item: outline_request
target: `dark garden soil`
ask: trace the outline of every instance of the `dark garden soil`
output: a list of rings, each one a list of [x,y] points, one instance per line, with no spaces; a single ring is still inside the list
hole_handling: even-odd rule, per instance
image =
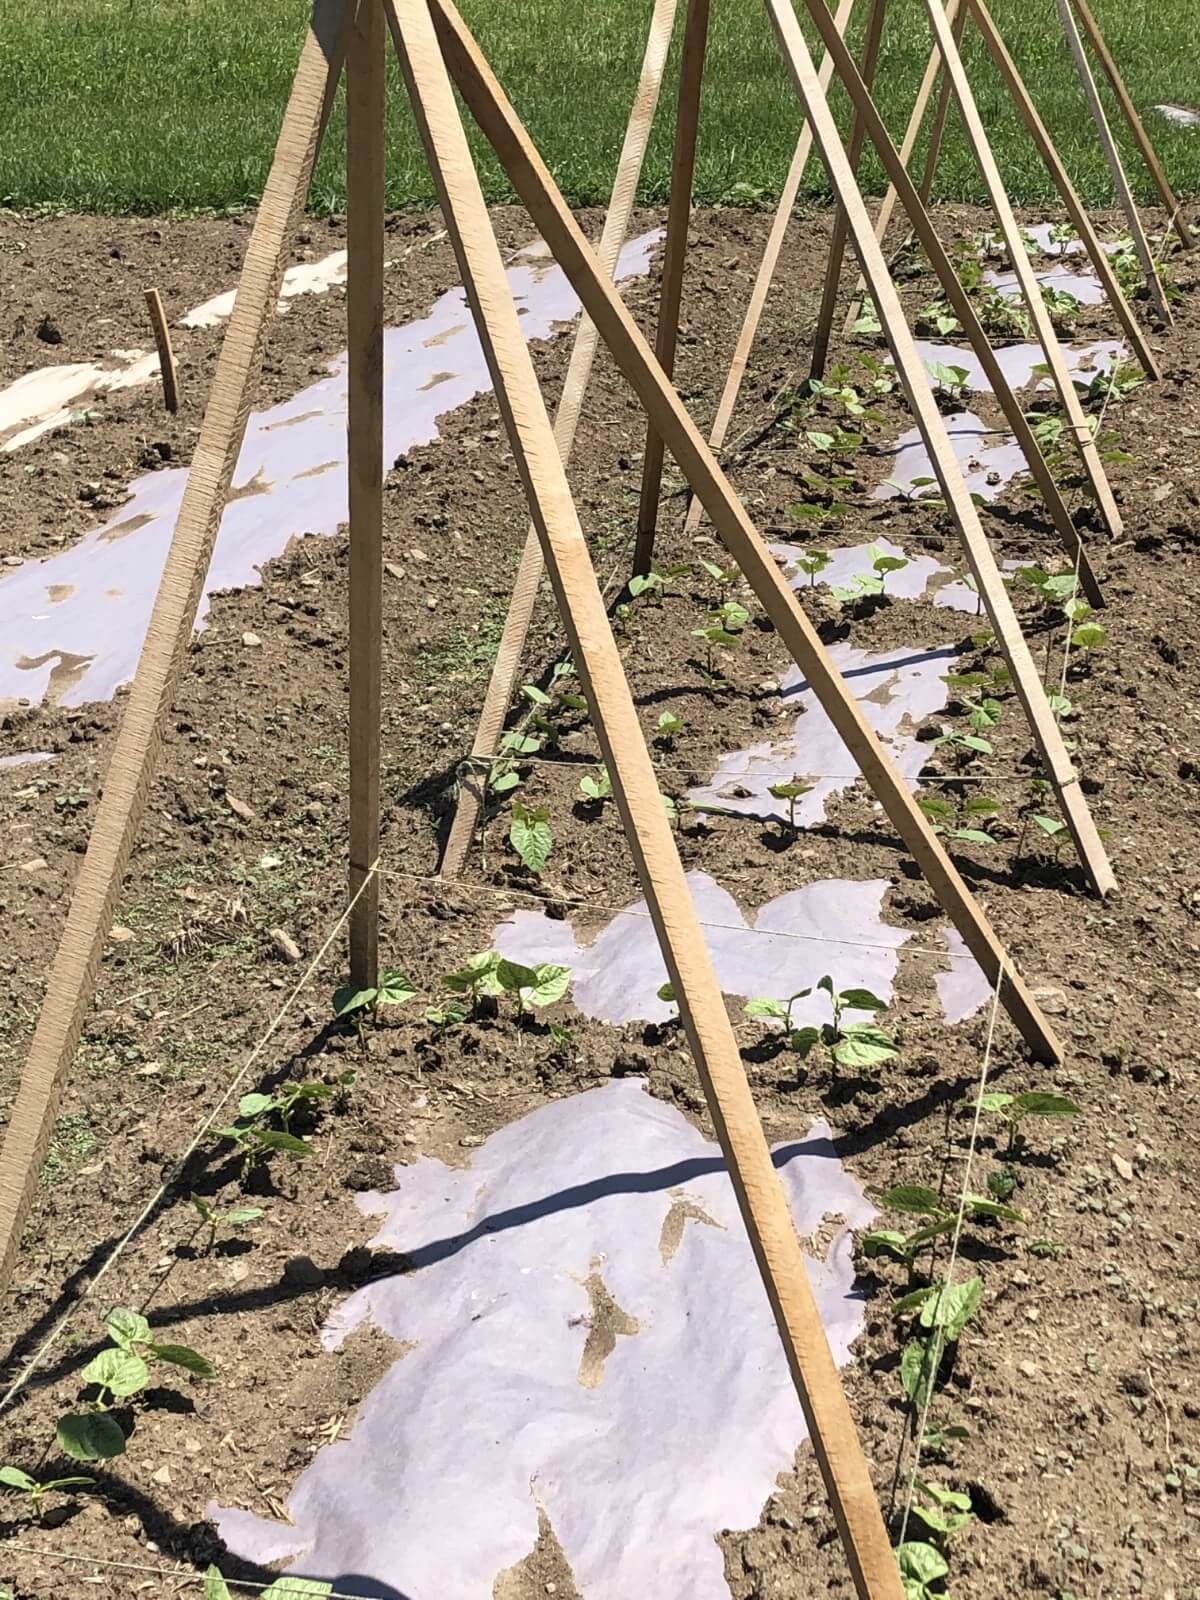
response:
[[[1028,1223],[968,1228],[959,1265],[983,1275],[983,1297],[931,1406],[936,1427],[967,1429],[928,1474],[970,1494],[979,1521],[953,1543],[951,1589],[958,1599],[1200,1597],[1195,1241],[1200,758],[1195,557],[1200,527],[1200,303],[1195,266],[1174,257],[1178,326],[1160,345],[1166,377],[1109,409],[1104,422],[1133,459],[1110,469],[1127,530],[1116,542],[1090,520],[1090,546],[1106,587],[1108,644],[1068,670],[1069,732],[1122,886],[1103,906],[1028,819],[1040,809],[1030,737],[1012,696],[972,773],[1003,803],[993,845],[956,845],[957,860],[1068,1046],[1062,1069],[1038,1067],[1002,1018],[990,1057],[995,1087],[1069,1094],[1084,1110],[1071,1122],[1031,1122],[1012,1200]],[[192,1344],[219,1363],[218,1381],[166,1383],[139,1411],[128,1449],[78,1501],[59,1497],[41,1527],[9,1496],[0,1528],[0,1576],[21,1600],[76,1600],[97,1570],[15,1550],[16,1544],[190,1573],[215,1558],[228,1573],[263,1577],[226,1556],[204,1514],[210,1498],[276,1516],[312,1454],[351,1426],[357,1405],[395,1354],[380,1335],[357,1334],[337,1358],[322,1355],[318,1330],[348,1288],[405,1264],[372,1256],[354,1193],[389,1182],[391,1165],[422,1153],[460,1163],[493,1131],[548,1101],[632,1072],[712,1134],[694,1066],[676,1028],[605,1027],[561,1006],[518,1028],[508,1007],[438,1037],[423,1006],[516,905],[583,903],[595,926],[640,895],[612,804],[580,805],[577,786],[596,747],[584,713],[568,713],[556,753],[527,767],[525,802],[548,807],[556,843],[540,881],[518,864],[502,817],[489,821],[460,886],[432,882],[458,764],[469,746],[527,520],[495,405],[487,397],[444,419],[443,440],[398,461],[386,476],[383,951],[423,997],[356,1034],[328,1020],[346,955],[338,939],[240,1087],[357,1075],[307,1123],[314,1159],[275,1159],[243,1185],[228,1144],[207,1138],[3,1419],[2,1460],[33,1470],[54,1465],[54,1421],[76,1404],[107,1305],[141,1306],[161,1337]],[[346,823],[346,542],[313,537],[266,566],[261,589],[217,597],[193,648],[1,1328],[7,1379],[15,1375],[181,1156],[303,971],[281,947],[316,956],[343,906]],[[943,918],[861,784],[830,805],[827,824],[793,839],[777,825],[684,812],[677,834],[685,863],[714,874],[749,914],[783,891],[835,876],[887,879],[884,919],[912,930],[888,1019],[903,1047],[874,1081],[854,1082],[779,1048],[730,1003],[769,1138],[788,1139],[827,1115],[849,1168],[873,1196],[899,1181],[959,1192],[989,1014],[948,1030],[932,989]],[[83,360],[147,342],[140,288],[157,281],[175,312],[231,285],[249,232],[242,221],[134,222],[0,218],[0,382],[50,360]],[[804,376],[830,220],[796,221],[728,446],[732,478],[761,530],[822,548],[885,537],[958,567],[953,527],[937,507],[871,500],[906,408],[889,394],[847,464],[849,513],[821,524],[789,517],[817,455],[781,396]],[[52,751],[54,764],[0,771],[1,1096],[13,1095],[124,701],[106,706],[14,708],[3,719],[0,752]],[[720,558],[711,536],[684,552],[680,484],[668,473],[660,561],[688,569],[618,619],[625,666],[650,736],[665,709],[683,720],[672,746],[655,745],[667,794],[708,780],[720,755],[772,736],[787,659],[758,609],[713,683],[696,638],[712,590],[695,557]],[[96,524],[97,491],[112,505],[149,462],[189,458],[221,332],[181,335],[183,408],[167,420],[152,386],[99,399],[88,418],[0,459],[0,557],[45,554]],[[806,1446],[753,1528],[720,1535],[736,1600],[852,1592],[816,1469]],[[691,246],[678,384],[700,421],[710,419],[767,229],[766,216],[726,210],[698,216]],[[645,426],[610,361],[599,359],[571,472],[581,517],[613,600],[628,569]],[[885,1509],[897,1527],[911,1461],[912,1419],[898,1373],[904,1269],[863,1259],[868,1323],[845,1379]],[[974,618],[916,601],[841,608],[819,589],[803,600],[828,641],[962,646],[964,668],[993,660]],[[344,294],[298,298],[272,331],[262,403],[291,395],[343,347]],[[416,317],[458,276],[439,218],[405,215],[389,222],[388,320]],[[1016,486],[983,518],[1000,557],[1055,563],[1059,548],[1040,507]],[[575,1591],[548,1529],[532,1556],[497,1587],[503,1600]],[[246,1190],[264,1215],[207,1252],[190,1191],[227,1210]],[[1016,588],[1036,656],[1058,674],[1064,621]],[[527,655],[529,681],[546,683],[562,634],[543,603]],[[988,1118],[971,1180],[976,1191],[1008,1164]],[[570,350],[562,336],[534,353],[553,400]],[[310,224],[301,248],[319,257],[344,237],[337,222]],[[627,301],[650,324],[657,284],[631,283]],[[943,237],[980,228],[981,213],[945,210]],[[520,212],[496,214],[506,246],[530,237]],[[928,274],[904,282],[914,310],[937,296]],[[1113,336],[1096,310],[1074,336]],[[933,777],[957,770],[944,748],[930,751]],[[52,349],[35,332],[47,316],[63,335]],[[859,337],[837,354],[882,349]]]

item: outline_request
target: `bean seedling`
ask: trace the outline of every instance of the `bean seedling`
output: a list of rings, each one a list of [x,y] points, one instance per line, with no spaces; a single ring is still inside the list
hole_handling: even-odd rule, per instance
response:
[[[927,1220],[912,1233],[889,1229],[874,1230],[863,1236],[863,1252],[869,1257],[887,1254],[911,1267],[921,1249],[933,1240],[953,1232],[957,1221],[957,1211],[947,1206],[937,1192],[922,1185],[897,1185],[883,1192],[879,1203],[888,1209],[917,1215]],[[964,1216],[975,1218],[983,1217],[1012,1222],[1024,1222],[1022,1213],[988,1197],[968,1193],[962,1200]]]
[[[62,1492],[76,1488],[93,1487],[96,1480],[85,1476],[67,1476],[40,1481],[21,1469],[11,1466],[0,1467],[0,1485],[26,1495],[31,1509],[40,1521],[43,1514],[43,1502],[46,1495],[53,1492]]]
[[[580,797],[586,803],[598,806],[612,796],[612,783],[606,765],[602,763],[597,765],[593,772],[584,776],[580,781],[579,788]]]
[[[552,963],[542,963],[532,968],[500,957],[495,968],[495,978],[501,992],[511,995],[516,999],[519,1020],[523,1019],[533,1011],[551,1006],[564,998],[570,983],[570,971],[568,967]]]
[[[553,846],[553,836],[548,822],[549,813],[546,807],[528,807],[514,800],[510,823],[509,842],[525,867],[535,874],[540,874],[547,862]]]
[[[1018,1157],[1028,1148],[1025,1137],[1021,1130],[1021,1123],[1028,1117],[1073,1117],[1081,1114],[1081,1108],[1069,1097],[1043,1092],[1028,1092],[1017,1094],[1005,1092],[987,1092],[980,1098],[980,1105],[983,1110],[999,1114],[1005,1118],[1008,1142],[1004,1155],[1011,1160]]]
[[[174,1343],[158,1344],[150,1339],[150,1326],[145,1316],[125,1308],[114,1308],[103,1322],[111,1341],[82,1371],[83,1382],[97,1386],[98,1392],[88,1411],[64,1415],[58,1422],[56,1436],[59,1447],[73,1459],[87,1461],[109,1459],[126,1451],[126,1435],[109,1412],[115,1399],[131,1399],[144,1390],[149,1382],[151,1362],[162,1362],[179,1367],[204,1380],[216,1376],[214,1364],[190,1347]]]
[[[380,972],[377,985],[360,989],[351,984],[340,987],[333,996],[333,1011],[336,1020],[353,1020],[359,1025],[360,1034],[363,1019],[377,1020],[381,1008],[406,1004],[416,996],[416,989],[403,973],[393,968]]]
[[[808,576],[810,589],[815,585],[815,578],[832,562],[832,556],[828,551],[818,550],[809,550],[797,558],[795,563],[798,570]]]
[[[930,822],[932,832],[953,841],[990,845],[996,842],[994,836],[983,827],[972,825],[971,818],[983,820],[995,816],[1002,809],[999,802],[987,796],[977,795],[968,798],[958,806],[939,796],[918,797],[917,803]]]
[[[660,714],[656,726],[656,740],[665,747],[671,748],[684,726],[683,719],[676,714],[669,711],[665,711]]]
[[[242,1159],[244,1174],[249,1172],[258,1162],[277,1152],[304,1158],[315,1154],[314,1147],[290,1132],[268,1126],[266,1120],[275,1108],[274,1096],[253,1092],[240,1097],[237,1120],[229,1125],[213,1129],[213,1136],[232,1141]]]
[[[945,394],[948,398],[961,400],[965,395],[969,370],[960,366],[944,364],[939,362],[925,362],[926,369],[934,381],[935,390]]]
[[[799,832],[796,817],[796,802],[814,788],[814,784],[803,780],[796,775],[790,781],[777,783],[769,787],[769,793],[775,798],[785,800],[788,804],[788,826],[793,836]]]
[[[237,1227],[255,1221],[264,1214],[262,1208],[241,1206],[219,1213],[199,1194],[192,1192],[189,1199],[209,1231],[204,1253],[209,1255],[214,1248],[219,1230],[223,1227]]]
[[[837,601],[844,603],[875,595],[885,595],[887,576],[908,566],[909,562],[907,558],[889,555],[878,544],[871,544],[866,553],[871,563],[872,573],[854,575],[852,588],[833,586],[830,592]]]
[[[866,989],[853,987],[843,991],[835,990],[831,977],[826,975],[815,985],[796,992],[785,1003],[768,996],[750,998],[743,1008],[745,1015],[782,1022],[789,1047],[804,1060],[818,1044],[826,1047],[835,1063],[848,1068],[870,1069],[892,1059],[897,1055],[896,1039],[873,1023],[859,1022],[843,1023],[843,1015],[849,1011],[880,1012],[887,1009],[887,1003]],[[815,992],[823,992],[829,996],[833,1012],[833,1022],[817,1026],[793,1027],[792,1012],[796,1003]]]
[[[635,575],[630,579],[628,587],[631,597],[654,596],[661,602],[662,597],[666,594],[669,583],[685,574],[688,570],[687,564],[678,564],[667,568],[652,567],[648,573]]]

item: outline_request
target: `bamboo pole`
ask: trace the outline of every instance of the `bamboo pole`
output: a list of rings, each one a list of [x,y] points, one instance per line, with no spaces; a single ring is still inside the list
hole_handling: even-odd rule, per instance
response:
[[[820,1463],[860,1600],[901,1600],[901,1583],[868,1468],[824,1331],[788,1205],[772,1161],[661,798],[657,781],[521,329],[425,0],[387,0],[411,99],[518,466],[619,809],[740,1207]]]
[[[1101,607],[1105,599],[1085,548],[1022,407],[980,323],[973,300],[962,285],[908,172],[902,155],[893,146],[879,112],[867,92],[849,51],[830,29],[823,9],[810,0],[809,10],[855,106],[860,110],[876,150],[908,215],[911,227],[927,256],[945,296],[954,311],[1024,455],[1034,481],[1059,534],[1064,549],[1078,571],[1082,589],[1092,606]]]
[[[472,769],[460,779],[453,816],[439,870],[443,877],[454,878],[460,873],[483,807],[487,779],[478,769],[495,755],[504,720],[516,688],[523,651],[544,566],[537,528],[530,524],[471,752]],[[655,0],[642,66],[597,253],[604,273],[611,277],[628,230],[666,64],[678,0]],[[577,328],[555,422],[555,436],[565,463],[569,459],[598,342],[596,326],[584,312]]]
[[[1088,214],[1074,186],[984,0],[968,0],[983,39],[1028,129],[1074,228],[1083,243],[1093,269],[1136,357],[1149,377],[1156,381],[1162,374],[1143,330],[1122,291]]]
[[[750,356],[812,147],[811,128],[804,120],[787,176],[786,176],[708,439],[709,447],[715,452],[721,450],[739,396]],[[699,525],[703,512],[701,502],[693,496],[690,500],[683,530],[685,542],[690,541]],[[835,27],[844,36],[856,0],[841,0],[835,19]],[[819,73],[822,86],[827,87],[832,70],[832,61],[827,55],[822,61]]]
[[[655,346],[657,360],[669,377],[674,372],[690,220],[699,111],[709,20],[709,0],[688,0],[678,93],[668,218]],[[664,460],[663,441],[651,422],[647,424],[633,569],[635,575],[648,575],[652,565]]]
[[[1056,0],[1059,16],[1110,173],[1135,246],[1152,305],[1164,325],[1171,326],[1174,320],[1168,305],[1152,251],[1095,83],[1069,0]]]
[[[349,922],[350,979],[357,989],[374,988],[378,979],[379,877],[371,870],[379,855],[382,649],[384,213],[385,191],[385,22],[380,0],[359,0],[349,37],[346,67],[348,426],[349,550],[349,895],[353,902]]]
[[[1184,216],[1182,205],[1173,192],[1151,141],[1138,114],[1124,82],[1086,0],[1074,0],[1075,9],[1089,36],[1097,57],[1115,95],[1151,178],[1167,210],[1170,220],[1184,248],[1189,249],[1196,247],[1197,241]]]
[[[935,43],[931,50],[900,147],[900,157],[906,168],[914,150],[934,86],[938,82],[942,66],[940,52]],[[897,199],[895,186],[889,184],[875,222],[875,236],[882,246]],[[860,273],[842,331],[849,335],[860,315],[865,282]],[[953,22],[960,12],[960,0],[946,0],[946,14]]]
[[[24,1224],[83,1022],[93,996],[99,965],[133,843],[146,806],[164,730],[181,679],[205,577],[241,445],[268,324],[273,320],[287,252],[301,217],[315,159],[342,66],[347,0],[316,0],[267,179],[145,641],[107,773],[29,1053],[0,1152],[0,1295],[10,1280]]]
[[[621,299],[598,268],[592,252],[536,150],[450,0],[433,0],[431,8],[455,83],[543,237],[593,319],[615,361],[664,435],[666,444],[705,507],[717,533],[763,605],[792,659],[800,666],[827,715],[977,962],[988,976],[1017,1027],[1040,1060],[1061,1060],[1061,1047],[987,921],[911,795],[748,516]]]
[[[951,81],[967,138],[973,151],[1034,330],[1043,353],[1104,524],[1115,537],[1120,535],[1124,528],[1107,477],[1025,248],[964,68],[938,0],[925,0],[925,6]]]
[[[810,360],[810,379],[821,379],[825,373],[833,322],[836,310],[848,231],[845,206],[839,202],[835,208],[824,286],[814,334]],[[874,79],[886,15],[886,0],[872,0],[859,71],[859,75],[869,94]],[[847,150],[848,163],[856,181],[866,134],[862,113],[855,109]]]

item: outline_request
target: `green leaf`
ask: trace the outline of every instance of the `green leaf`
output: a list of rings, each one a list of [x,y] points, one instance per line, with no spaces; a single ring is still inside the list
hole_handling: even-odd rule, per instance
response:
[[[497,952],[489,950],[469,956],[463,967],[445,977],[443,981],[448,988],[457,993],[475,992],[486,995],[498,995],[504,991],[496,975],[501,960]]]
[[[335,1018],[342,1018],[368,1008],[376,1001],[377,991],[373,988],[358,989],[352,983],[338,989],[333,996],[333,1008]]]
[[[787,1019],[787,1008],[777,999],[767,996],[753,997],[745,1003],[742,1011],[748,1016],[778,1019]]]
[[[670,982],[666,982],[660,986],[656,992],[657,998],[665,1003],[675,1003],[676,999],[674,988]]]
[[[872,992],[864,988],[851,988],[840,992],[839,999],[843,1009],[858,1011],[882,1011],[888,1009],[888,1002],[881,999]]]
[[[216,1368],[212,1362],[196,1351],[184,1345],[168,1343],[151,1345],[150,1350],[154,1358],[183,1368],[199,1378],[209,1379],[216,1376]]]
[[[900,1260],[907,1260],[910,1254],[907,1238],[902,1232],[894,1230],[873,1230],[863,1236],[861,1242],[864,1253],[869,1259],[888,1252]]]
[[[1088,650],[1101,647],[1107,642],[1107,631],[1102,625],[1092,622],[1086,622],[1075,628],[1071,635],[1071,643],[1073,647]]]
[[[965,815],[994,815],[1002,809],[999,802],[991,797],[979,795],[969,798],[963,808]]]
[[[264,1212],[262,1208],[250,1207],[235,1207],[220,1215],[220,1222],[229,1225],[238,1225],[248,1223],[262,1216]]]
[[[203,1600],[232,1600],[230,1591],[219,1569],[214,1565],[210,1565],[205,1574],[203,1596]]]
[[[127,1397],[140,1391],[148,1383],[149,1369],[142,1357],[128,1350],[117,1348],[108,1348],[101,1351],[83,1370],[81,1376],[85,1383],[100,1385],[118,1397]]]
[[[523,1003],[534,1008],[542,1008],[555,1004],[563,998],[569,986],[571,974],[569,967],[545,962],[534,969],[535,982],[529,986],[522,986],[520,993]]]
[[[882,554],[873,561],[873,567],[876,572],[883,575],[905,568],[910,562],[905,558],[899,558]]]
[[[955,814],[953,806],[938,796],[918,796],[917,803],[924,815],[935,820],[953,818]]]
[[[916,1230],[909,1236],[908,1243],[912,1251],[916,1251],[934,1239],[953,1232],[957,1220],[954,1214],[944,1214]]]
[[[551,697],[539,687],[531,683],[522,684],[520,691],[523,697],[533,704],[544,707],[551,705]]]
[[[992,835],[982,829],[964,828],[953,829],[949,836],[957,841],[968,842],[985,845],[993,845],[996,841]]]
[[[56,1430],[56,1440],[63,1453],[74,1459],[83,1461],[106,1460],[124,1453],[126,1445],[126,1436],[113,1418],[102,1413],[65,1414],[59,1421]]]
[[[9,1466],[0,1467],[0,1484],[10,1488],[28,1493],[39,1488],[38,1481],[20,1469]]]
[[[387,970],[380,974],[378,986],[378,1004],[398,1005],[407,1003],[416,997],[417,991],[415,987],[405,975],[395,970]]]
[[[271,1110],[274,1104],[274,1096],[258,1092],[254,1092],[242,1096],[238,1105],[239,1117],[248,1120],[254,1119]]]
[[[908,1541],[897,1548],[896,1555],[902,1577],[927,1585],[949,1574],[948,1563],[939,1551],[930,1544],[920,1541]]]
[[[267,1149],[302,1156],[313,1156],[316,1152],[312,1146],[296,1136],[281,1130],[264,1130],[258,1133],[259,1142]]]
[[[812,1050],[821,1040],[822,1034],[820,1029],[812,1025],[792,1030],[789,1036],[789,1047],[804,1060]]]
[[[983,1110],[991,1112],[1002,1112],[1012,1104],[1014,1097],[1011,1093],[994,1091],[983,1094],[978,1102]]]
[[[332,1582],[286,1575],[276,1580],[260,1597],[260,1600],[300,1600],[306,1596],[309,1600],[328,1595],[332,1592]]]
[[[516,771],[510,770],[492,779],[490,786],[493,794],[504,794],[519,786],[522,780],[520,776]]]
[[[920,1320],[925,1328],[941,1328],[948,1343],[957,1340],[965,1325],[980,1303],[983,1290],[981,1277],[977,1276],[941,1289],[931,1295],[922,1308]]]
[[[1052,839],[1056,839],[1066,832],[1066,824],[1059,820],[1045,815],[1033,814],[1032,821]]]
[[[937,1192],[922,1185],[908,1184],[894,1186],[884,1191],[880,1197],[880,1204],[888,1209],[928,1216],[939,1216],[948,1213],[949,1209]]]
[[[907,1341],[901,1353],[900,1370],[901,1384],[910,1401],[920,1410],[927,1403],[929,1387],[934,1375],[930,1370],[933,1351],[932,1343],[919,1337],[913,1337]]]
[[[1074,1101],[1065,1096],[1033,1091],[1017,1095],[1012,1101],[1012,1109],[1021,1116],[1031,1115],[1042,1116],[1073,1116],[1082,1114],[1081,1109]]]
[[[498,956],[495,975],[500,991],[504,993],[517,994],[523,989],[535,986],[537,980],[535,969]]]
[[[150,1325],[144,1316],[126,1308],[116,1307],[109,1311],[104,1320],[104,1326],[113,1343],[123,1349],[130,1349],[133,1344],[147,1342],[150,1331]],[[193,1201],[199,1198],[193,1195]]]
[[[1025,1219],[1021,1212],[994,1199],[968,1193],[963,1199],[967,1211],[974,1215],[992,1217],[1000,1220],[1023,1223]]]
[[[888,1033],[872,1024],[864,1023],[853,1023],[842,1030],[842,1038],[832,1047],[832,1055],[838,1064],[853,1068],[866,1068],[878,1065],[894,1058],[897,1052],[894,1039]]]
[[[553,845],[553,837],[548,821],[548,811],[543,807],[530,809],[514,801],[509,836],[509,841],[524,865],[532,872],[539,873],[544,869]]]

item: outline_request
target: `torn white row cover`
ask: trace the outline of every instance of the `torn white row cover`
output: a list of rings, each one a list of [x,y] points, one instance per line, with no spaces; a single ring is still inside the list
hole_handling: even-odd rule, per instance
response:
[[[897,952],[912,933],[881,921],[882,898],[891,886],[889,880],[821,880],[788,892],[765,904],[752,919],[747,918],[732,895],[706,872],[690,871],[687,881],[720,986],[724,994],[748,997],[764,996],[784,1001],[829,973],[838,989],[864,986],[886,1001],[891,998],[898,963]],[[529,966],[551,961],[571,968],[571,1000],[585,1015],[615,1024],[639,1020],[661,1022],[676,1014],[676,1006],[657,997],[668,976],[645,900],[622,910],[588,945],[579,941],[569,921],[550,918],[540,911],[519,910],[496,929],[492,945],[507,958]],[[795,1004],[794,1025],[822,1024],[833,1019],[829,997],[823,991]]]
[[[1025,470],[1024,456],[1014,437],[989,427],[974,413],[961,410],[945,417],[945,431],[969,492],[987,500],[997,498],[1017,473]],[[904,496],[941,495],[930,456],[919,428],[913,428],[902,434],[893,447],[882,453],[894,456],[894,463],[885,481],[873,491],[873,498],[884,499]]]
[[[875,552],[905,561],[905,567],[886,574],[886,594],[893,599],[930,599],[935,606],[977,613],[980,604],[978,595],[948,567],[931,556],[912,554],[885,538],[879,538],[870,545],[862,544],[824,552],[831,559],[820,573],[810,576],[795,563],[806,550],[799,544],[771,543],[770,550],[783,563],[785,577],[794,590],[823,586],[853,588],[855,577],[871,575]],[[821,547],[818,538],[807,547],[808,552]]]
[[[796,719],[787,735],[722,757],[709,783],[688,791],[690,801],[765,820],[787,820],[789,803],[770,794],[771,787],[798,779],[812,783],[812,790],[795,803],[796,825],[808,828],[824,820],[829,797],[853,787],[859,777],[854,761],[800,669],[794,665],[781,680],[785,708]],[[928,748],[916,739],[917,726],[930,714],[943,708],[950,694],[942,676],[955,670],[957,647],[927,648],[917,645],[875,653],[838,642],[827,653],[852,690],[865,717],[910,785],[915,788]]]
[[[973,393],[992,393],[993,389],[984,372],[979,358],[971,347],[924,339],[915,341],[931,385],[935,387],[939,379],[928,369],[932,366],[958,367],[967,373],[962,386]],[[1063,345],[1062,350],[1068,370],[1079,374],[1089,381],[1097,373],[1106,372],[1125,355],[1125,348],[1121,340],[1101,340],[1078,346]],[[1015,390],[1030,384],[1035,376],[1034,368],[1045,365],[1045,356],[1040,344],[1024,342],[994,348],[993,353],[1010,387]],[[1037,386],[1041,391],[1052,387],[1052,379],[1041,375]]]
[[[492,1600],[495,1577],[531,1552],[544,1510],[585,1600],[729,1600],[718,1532],[755,1525],[780,1473],[789,1469],[806,1428],[720,1153],[676,1110],[651,1098],[636,1080],[623,1080],[546,1106],[493,1135],[462,1170],[426,1157],[396,1169],[396,1192],[362,1197],[363,1209],[386,1219],[372,1244],[402,1252],[415,1269],[360,1289],[331,1320],[324,1343],[333,1348],[367,1317],[410,1348],[364,1400],[350,1438],[320,1450],[286,1503],[295,1529],[210,1506],[222,1537],[239,1556],[264,1562],[295,1552],[291,1570],[332,1581],[336,1591],[395,1600]],[[802,1140],[775,1148],[775,1159],[802,1240],[831,1215],[843,1219],[824,1260],[810,1260],[810,1276],[836,1361],[845,1363],[864,1316],[854,1285],[851,1230],[869,1223],[874,1210],[837,1160],[822,1123]],[[286,1421],[278,1439],[278,1470],[292,1449]]]
[[[130,483],[131,499],[83,540],[45,560],[29,560],[0,581],[0,700],[50,698],[66,707],[109,697],[135,670],[188,474],[182,468],[153,472]],[[251,416],[197,616],[202,624],[210,593],[259,584],[261,565],[284,551],[293,536],[336,533],[347,517],[346,356],[330,364],[330,374],[285,402]],[[462,288],[441,295],[428,316],[384,333],[385,462],[438,437],[438,419],[491,388],[491,381]],[[526,340],[551,338],[579,313],[579,302],[560,267],[532,255],[507,270]],[[658,229],[627,243],[618,260],[617,280],[647,274]]]

